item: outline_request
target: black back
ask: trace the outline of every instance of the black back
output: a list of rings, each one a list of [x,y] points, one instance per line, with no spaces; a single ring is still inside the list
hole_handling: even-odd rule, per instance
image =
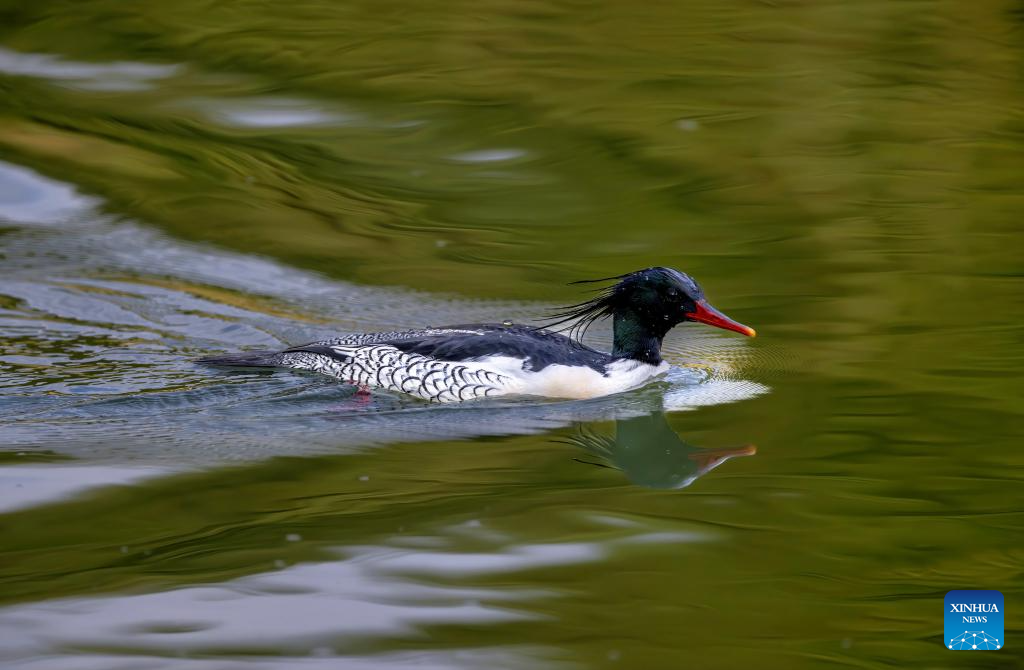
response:
[[[577,342],[562,334],[521,325],[485,324],[447,326],[455,330],[474,330],[484,334],[449,333],[391,340],[380,343],[393,346],[405,352],[419,354],[440,360],[457,362],[477,359],[493,355],[499,355],[525,359],[523,370],[539,371],[552,364],[588,367],[604,374],[606,365],[615,360],[612,356]]]

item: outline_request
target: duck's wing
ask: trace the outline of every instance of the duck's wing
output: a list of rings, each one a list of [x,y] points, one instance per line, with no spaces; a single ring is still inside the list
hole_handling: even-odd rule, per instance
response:
[[[612,356],[576,342],[561,334],[526,326],[490,324],[460,326],[410,333],[400,333],[401,337],[377,341],[407,353],[418,354],[438,361],[464,362],[479,361],[494,357],[500,357],[521,360],[523,370],[537,372],[552,364],[587,367],[603,373]]]
[[[311,343],[305,346],[361,345],[384,344],[392,344],[403,341],[435,337],[479,336],[485,334],[491,326],[487,324],[438,327],[429,327],[421,329],[401,331],[392,331],[350,334]]]

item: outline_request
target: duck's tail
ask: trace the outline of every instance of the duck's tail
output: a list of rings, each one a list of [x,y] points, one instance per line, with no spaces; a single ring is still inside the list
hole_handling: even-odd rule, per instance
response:
[[[284,357],[282,352],[269,350],[253,350],[244,352],[208,356],[197,359],[197,363],[225,367],[251,367],[270,368],[282,366]]]

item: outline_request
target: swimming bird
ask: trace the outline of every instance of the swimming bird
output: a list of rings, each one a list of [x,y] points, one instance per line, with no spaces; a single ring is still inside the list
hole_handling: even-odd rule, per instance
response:
[[[288,368],[317,372],[355,384],[364,390],[373,387],[406,393],[433,402],[453,402],[504,395],[522,395],[579,399],[603,396],[636,388],[667,372],[669,366],[661,357],[662,338],[679,323],[699,322],[754,337],[755,330],[729,318],[710,305],[698,283],[687,274],[667,267],[653,267],[617,276],[574,283],[616,282],[599,290],[594,298],[567,307],[550,317],[556,320],[542,327],[504,323],[462,325],[393,332],[355,334],[274,351],[254,351],[205,357],[198,362],[227,367]],[[609,317],[613,320],[613,345],[611,353],[601,352],[578,341],[594,321]],[[569,336],[551,329],[568,324]]]

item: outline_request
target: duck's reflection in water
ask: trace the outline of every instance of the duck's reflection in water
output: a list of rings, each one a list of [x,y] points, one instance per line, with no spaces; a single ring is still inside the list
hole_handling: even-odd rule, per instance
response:
[[[750,445],[728,448],[700,448],[685,442],[669,425],[664,412],[658,412],[616,421],[614,435],[603,435],[590,426],[582,425],[577,434],[561,441],[578,447],[603,462],[597,464],[621,470],[632,483],[645,487],[660,489],[681,489],[689,486],[698,479],[731,458],[756,455],[756,446]]]

